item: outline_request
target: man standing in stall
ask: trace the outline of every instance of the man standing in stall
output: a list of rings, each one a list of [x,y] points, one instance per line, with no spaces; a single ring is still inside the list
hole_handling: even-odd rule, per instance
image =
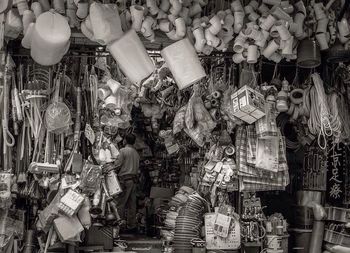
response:
[[[136,185],[139,172],[139,165],[140,157],[134,146],[136,138],[133,134],[127,134],[124,139],[125,147],[120,149],[120,153],[118,157],[115,162],[116,168],[118,173],[118,177],[123,191],[118,197],[118,209],[120,216],[124,221],[126,217],[125,212],[127,209],[127,232],[133,233],[137,233],[136,214],[136,200]]]

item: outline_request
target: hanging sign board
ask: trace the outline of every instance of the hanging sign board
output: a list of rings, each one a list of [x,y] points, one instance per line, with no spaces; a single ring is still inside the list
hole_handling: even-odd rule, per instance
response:
[[[330,144],[329,147],[332,147],[328,150],[327,159],[327,203],[334,206],[341,206],[343,202],[345,192],[345,188],[346,156],[346,148],[344,144],[340,143],[334,145]]]

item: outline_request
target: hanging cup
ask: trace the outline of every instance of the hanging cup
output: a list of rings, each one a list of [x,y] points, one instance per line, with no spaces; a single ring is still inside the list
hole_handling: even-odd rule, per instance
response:
[[[317,33],[315,36],[320,47],[320,50],[327,50],[329,47],[326,34],[324,33]]]
[[[329,20],[327,18],[323,18],[325,19],[318,20],[317,24],[317,28],[316,33],[325,33],[327,32],[328,24]]]
[[[31,5],[31,9],[33,12],[36,18],[37,18],[43,13],[43,9],[40,3],[38,2],[33,2]]]
[[[194,2],[192,5],[191,7],[190,5],[189,12],[189,17],[191,17],[191,18],[201,13],[202,12],[202,8],[200,4],[198,2]]]
[[[244,50],[244,46],[246,41],[246,37],[240,33],[241,34],[237,36],[234,42],[233,49],[234,52],[237,53],[242,53]]]
[[[53,0],[53,7],[55,10],[56,11],[61,14],[65,14],[65,0]]]
[[[348,41],[350,36],[350,31],[348,22],[346,18],[342,18],[340,22],[337,23],[339,34],[339,38],[342,44]]]
[[[248,46],[247,55],[247,63],[251,64],[255,64],[257,62],[258,56],[258,47],[255,45],[250,45]]]
[[[264,16],[269,13],[269,8],[263,3],[257,8],[259,9],[257,9],[262,16]]]
[[[35,22],[35,16],[33,11],[29,10],[25,10],[23,13],[22,19],[23,25],[23,34],[26,34],[26,32],[30,23]]]
[[[27,28],[23,38],[22,39],[21,44],[24,48],[29,49],[30,49],[31,45],[33,29],[34,29],[34,25],[35,25],[34,23],[30,23]]]
[[[242,12],[244,11],[243,6],[240,0],[236,0],[232,2],[231,5],[231,10],[234,12]]]
[[[271,29],[271,28],[276,22],[277,21],[275,17],[270,14],[270,16],[269,14],[263,22],[262,22],[260,26],[263,30],[268,31]]]
[[[285,20],[289,22],[293,21],[293,20],[289,14],[288,14],[284,11],[278,6],[274,6],[271,10],[270,14],[271,13],[275,18],[282,20]]]
[[[259,19],[260,16],[255,12],[253,12],[249,14],[248,17],[249,20],[255,22]]]
[[[280,20],[276,22],[275,26],[278,32],[281,39],[282,40],[290,40],[288,39],[292,36],[291,35],[288,30],[286,26],[285,22],[284,22]]]
[[[294,38],[292,35],[288,40],[282,41],[281,40],[281,44],[283,41],[282,54],[283,55],[292,55],[293,53],[293,46]]]
[[[246,59],[243,54],[244,53],[237,53],[235,54],[234,54],[232,58],[234,63],[239,64],[243,62],[244,61],[246,61]]]
[[[109,79],[106,84],[109,87],[113,94],[116,94],[118,90],[121,86],[121,84],[119,82],[112,79]]]
[[[25,11],[28,10],[29,10],[29,8],[27,0],[18,0],[13,2],[16,2],[16,4],[19,14],[22,16]]]
[[[320,3],[315,3],[313,7],[314,9],[316,20],[319,20],[327,18],[327,15],[326,15],[324,6],[322,2],[318,2]]]
[[[132,5],[130,8],[131,17],[132,21],[132,25],[133,29],[138,32],[141,31],[141,28],[144,17],[144,7],[139,5]]]
[[[85,19],[88,15],[89,11],[89,2],[81,1],[79,3],[78,1],[77,7],[76,16],[81,20]]]
[[[264,50],[262,54],[268,59],[270,59],[271,56],[279,49],[279,45],[276,41],[275,39],[274,39],[270,41],[268,45]]]
[[[240,32],[243,27],[245,14],[243,13],[245,12],[235,12],[234,15],[234,21],[235,19],[234,26],[234,31],[237,35]]]

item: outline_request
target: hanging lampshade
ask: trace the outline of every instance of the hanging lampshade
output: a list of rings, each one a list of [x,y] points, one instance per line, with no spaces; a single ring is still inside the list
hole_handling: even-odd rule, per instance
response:
[[[316,41],[310,39],[306,39],[301,41],[298,47],[297,54],[297,65],[301,68],[314,68],[320,65],[321,63],[320,49]]]

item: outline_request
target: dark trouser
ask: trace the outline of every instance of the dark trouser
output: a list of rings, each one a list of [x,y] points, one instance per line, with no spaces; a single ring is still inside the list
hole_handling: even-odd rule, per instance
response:
[[[123,189],[123,192],[119,195],[117,199],[118,203],[118,210],[120,215],[123,220],[125,220],[125,211],[127,211],[127,228],[131,229],[136,228],[136,186],[135,181],[131,179],[131,180],[120,181]]]

